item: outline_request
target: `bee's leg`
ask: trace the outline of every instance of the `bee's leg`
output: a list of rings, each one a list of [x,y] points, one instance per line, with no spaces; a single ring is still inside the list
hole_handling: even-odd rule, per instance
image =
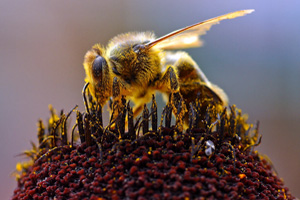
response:
[[[122,90],[124,90],[126,89],[123,84],[121,84],[120,80],[116,77],[114,77],[113,82],[112,91],[113,97],[114,98],[110,99],[110,119],[111,127],[113,128],[115,127],[115,123],[112,123],[119,115],[122,110],[125,110],[121,107],[123,107],[122,100]]]
[[[116,77],[114,77],[113,82],[112,92],[114,101],[119,99],[121,95],[119,94],[121,94],[120,90],[121,92],[121,85],[119,79]]]
[[[111,115],[110,123],[114,121],[116,122],[110,125],[110,128],[115,129],[119,132],[122,128],[125,132],[125,130],[128,126],[128,119],[126,116],[126,112],[128,111],[128,107],[126,103],[127,103],[124,95],[122,94],[128,94],[129,91],[126,88],[120,81],[116,76],[113,81],[112,92],[113,96],[110,100],[110,117]],[[132,111],[133,118],[136,118],[138,115],[143,109],[144,104],[140,103],[135,105]],[[120,133],[120,134],[122,138],[122,133]]]
[[[177,77],[175,68],[172,66],[168,66],[167,70],[164,73],[161,78],[161,79],[156,82],[156,89],[164,93],[168,93],[177,92],[179,91],[179,86],[178,77]]]
[[[163,92],[164,96],[168,98],[172,105],[174,115],[176,116],[180,116],[184,114],[184,112],[186,112],[185,104],[179,91],[179,85],[178,76],[176,72],[175,67],[171,65],[167,67],[167,69],[160,80],[157,82],[156,89],[162,92]]]

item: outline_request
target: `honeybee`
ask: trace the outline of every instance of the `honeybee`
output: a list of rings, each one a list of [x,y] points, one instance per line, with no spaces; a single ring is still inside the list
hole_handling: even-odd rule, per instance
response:
[[[157,91],[167,94],[179,92],[187,105],[196,98],[196,94],[201,91],[207,96],[219,101],[222,105],[226,106],[228,102],[227,96],[223,90],[216,85],[210,82],[194,60],[185,52],[181,51],[172,52],[170,50],[187,48],[200,47],[202,42],[199,36],[203,35],[214,25],[225,19],[230,19],[246,15],[255,10],[240,10],[197,23],[175,31],[156,39],[153,33],[149,32],[132,32],[119,35],[111,39],[106,48],[99,44],[94,45],[86,54],[83,63],[86,74],[85,81],[89,83],[89,90],[96,102],[102,106],[107,102],[110,97],[117,98],[124,96],[128,99],[134,102],[135,106],[133,112],[135,117],[139,114],[145,104],[151,100],[153,94]]]

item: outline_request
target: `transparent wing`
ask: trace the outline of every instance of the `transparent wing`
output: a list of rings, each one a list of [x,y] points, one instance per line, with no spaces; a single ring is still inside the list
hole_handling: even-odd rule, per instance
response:
[[[171,49],[178,49],[198,47],[202,46],[203,42],[201,41],[200,36],[206,34],[206,32],[210,29],[212,25],[218,24],[221,21],[227,19],[232,19],[238,17],[244,16],[244,15],[252,13],[254,10],[252,9],[248,9],[250,10],[242,10],[230,13],[223,15],[210,19],[191,25],[181,29],[177,30],[157,39],[146,44],[148,48],[152,48],[154,45],[157,48],[166,49],[164,50]]]

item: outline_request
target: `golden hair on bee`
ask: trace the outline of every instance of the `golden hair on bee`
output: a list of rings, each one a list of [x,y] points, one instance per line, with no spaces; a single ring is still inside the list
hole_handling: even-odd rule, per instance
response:
[[[161,67],[161,63],[160,62],[161,58],[160,49],[150,49],[145,47],[144,44],[154,40],[155,38],[154,34],[150,32],[132,32],[130,33],[121,34],[111,39],[106,50],[106,55],[109,59],[112,67],[113,72],[122,80],[124,85],[129,85],[132,87],[147,87],[150,81],[154,79],[160,71]]]
[[[210,29],[212,25],[217,24],[222,20],[236,18],[253,12],[255,10],[240,10],[194,24],[172,32],[162,37],[156,39],[152,32],[132,32],[118,35],[111,39],[106,48],[98,44],[93,46],[91,50],[86,53],[84,61],[84,67],[86,74],[85,82],[90,83],[89,89],[96,102],[103,106],[111,96],[116,100],[123,96],[133,101],[135,105],[134,112],[134,117],[142,110],[143,106],[151,100],[153,94],[157,91],[161,92],[167,96],[172,93],[180,93],[186,105],[192,102],[200,91],[207,97],[212,98],[224,106],[228,104],[228,98],[223,90],[210,82],[195,61],[185,52],[180,51],[174,52],[168,51],[175,49],[190,48],[202,46],[202,42],[199,36],[203,35]]]

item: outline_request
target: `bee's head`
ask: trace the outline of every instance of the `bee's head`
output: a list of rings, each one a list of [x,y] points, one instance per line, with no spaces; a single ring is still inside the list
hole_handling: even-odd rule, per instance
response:
[[[102,46],[98,44],[95,44],[92,49],[86,53],[84,61],[84,66],[86,74],[86,76],[85,81],[90,83],[90,87],[89,88],[92,95],[97,98],[99,102],[104,103],[111,94],[111,87],[112,81],[110,75],[110,71],[107,60],[105,57],[104,52],[104,48],[100,47]]]
[[[99,85],[106,81],[105,79],[107,79],[109,75],[109,68],[108,63],[105,57],[105,51],[103,47],[102,49],[102,46],[98,44],[97,44],[93,46],[92,50],[87,53],[85,59],[85,63],[89,64],[88,65],[88,70],[87,75],[93,77],[91,78],[98,82],[96,83],[101,87],[101,85]]]

